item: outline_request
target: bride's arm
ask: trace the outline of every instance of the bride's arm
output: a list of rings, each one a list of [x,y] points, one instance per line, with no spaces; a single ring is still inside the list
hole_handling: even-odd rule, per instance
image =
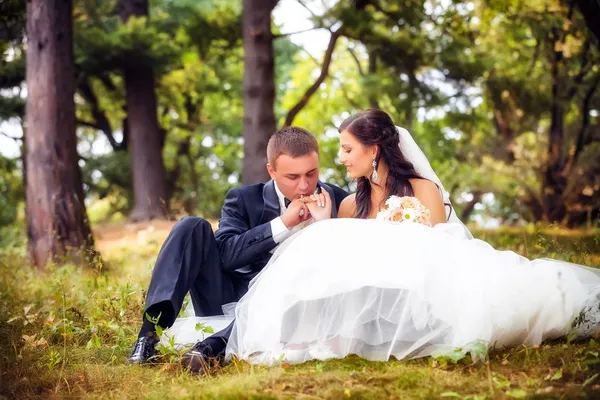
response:
[[[438,188],[433,182],[425,179],[411,179],[410,183],[413,189],[415,196],[426,208],[430,210],[431,216],[431,223],[433,226],[439,223],[443,223],[447,222],[446,217],[446,213],[444,204]]]
[[[356,213],[355,194],[352,194],[344,198],[340,205],[338,212],[338,218],[354,218]]]

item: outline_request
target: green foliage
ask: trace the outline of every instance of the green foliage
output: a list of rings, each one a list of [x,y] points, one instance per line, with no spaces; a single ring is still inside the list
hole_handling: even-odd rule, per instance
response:
[[[144,17],[131,17],[124,23],[120,22],[119,17],[109,9],[82,7],[81,11],[75,13],[74,26],[74,40],[75,62],[84,72],[91,75],[104,73],[126,67],[134,67],[139,64],[150,65],[159,72],[176,59],[179,52],[179,43],[161,29],[161,17],[155,17],[151,19]]]
[[[0,43],[7,41],[19,41],[23,36],[25,28],[25,14],[26,4],[25,0],[5,0],[0,3]]]
[[[0,155],[0,227],[15,223],[18,215],[18,210],[24,196],[23,185],[23,179],[20,172],[18,160],[11,159]]]
[[[205,333],[209,333],[210,334],[215,333],[213,328],[204,324],[198,323],[195,326],[195,330],[197,331],[201,331]]]
[[[0,88],[9,88],[20,85],[25,78],[25,60],[22,54],[17,54],[9,61],[5,61],[0,64]],[[9,48],[8,43],[4,43],[2,53],[5,54]]]
[[[578,8],[558,0],[523,3],[515,0],[429,2],[380,0],[371,2],[333,2],[322,14],[313,16],[314,25],[341,30],[326,79],[293,122],[317,134],[321,148],[322,179],[350,189],[354,186],[337,160],[337,125],[352,113],[375,105],[389,112],[396,123],[409,129],[452,194],[456,212],[482,220],[491,217],[510,225],[547,219],[546,195],[557,190],[568,215],[557,222],[574,226],[596,226],[600,207],[598,140],[598,83],[600,52]],[[152,65],[155,74],[159,121],[164,137],[163,155],[173,213],[217,217],[226,191],[239,183],[242,172],[243,91],[242,2],[235,0],[151,0],[149,17],[120,22],[116,0],[74,2],[74,45],[78,74],[77,81],[76,112],[86,194],[91,201],[109,199],[110,210],[101,218],[126,215],[132,203],[132,193],[122,69],[131,63]],[[0,119],[23,118],[25,101],[21,91],[25,69],[23,41],[25,1],[11,0],[0,5],[0,87],[6,89],[0,95]],[[302,98],[322,68],[322,54],[310,54],[287,37],[274,40],[276,88],[275,114],[280,126],[291,108]],[[565,179],[564,187],[548,187],[547,178],[552,140],[556,141],[562,155],[557,165]],[[550,139],[555,91],[560,106],[564,108],[562,140]],[[468,203],[473,196],[478,203],[473,210]],[[275,35],[281,29],[273,25]],[[10,210],[16,205],[12,197]]]
[[[520,213],[529,220],[540,219],[534,216],[540,205],[544,206],[545,196],[550,192],[565,190],[561,194],[571,214],[570,218],[580,224],[587,219],[586,212],[598,208],[598,194],[594,187],[593,171],[597,171],[598,161],[580,157],[595,147],[593,134],[586,135],[581,132],[588,123],[590,131],[597,129],[598,118],[588,118],[598,97],[595,88],[600,71],[597,67],[600,56],[599,48],[591,44],[594,40],[581,15],[564,2],[533,2],[526,5],[511,1],[494,1],[477,11],[479,21],[475,28],[480,35],[473,49],[488,67],[482,75],[483,102],[480,107],[494,123],[471,147],[480,147],[476,160],[482,160],[482,153],[495,157],[494,173],[504,176],[504,181],[492,189],[497,193],[510,192],[499,201],[506,206],[514,205],[515,199],[532,213]],[[563,173],[567,180],[566,188],[548,187],[545,171],[551,168],[563,168],[570,162],[577,163],[578,174],[565,169]],[[560,135],[550,138],[549,132],[553,122]],[[558,150],[555,157],[549,153],[550,140]],[[489,172],[490,162],[480,165]],[[581,139],[582,149],[575,150]],[[585,96],[592,102],[586,105]],[[473,129],[467,129],[474,134],[479,134]]]
[[[25,101],[21,98],[17,96],[13,96],[9,97],[0,97],[0,119],[8,120],[13,117],[23,118],[25,111]]]
[[[0,39],[0,89],[4,89],[0,95],[0,121],[17,117],[23,119],[25,112],[25,101],[21,96],[21,90],[20,86],[25,79],[25,59],[22,44],[18,42],[19,36],[11,36],[6,32],[9,36],[4,39]],[[0,16],[2,14],[0,9]]]

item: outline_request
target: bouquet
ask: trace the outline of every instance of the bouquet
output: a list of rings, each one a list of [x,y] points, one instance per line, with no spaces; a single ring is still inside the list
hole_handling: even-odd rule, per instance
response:
[[[393,195],[388,198],[385,203],[386,207],[378,213],[376,219],[379,220],[397,223],[420,223],[431,227],[430,211],[415,197],[405,196],[401,197]]]

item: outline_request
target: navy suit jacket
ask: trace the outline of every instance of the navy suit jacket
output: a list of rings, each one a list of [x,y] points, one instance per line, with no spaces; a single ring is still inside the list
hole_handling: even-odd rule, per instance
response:
[[[219,248],[222,265],[225,271],[244,280],[251,280],[267,264],[271,256],[270,251],[278,244],[273,241],[270,222],[280,216],[280,206],[273,180],[263,183],[244,186],[231,189],[227,194],[219,223],[219,227],[215,234],[216,240]],[[329,193],[333,204],[332,211],[332,217],[336,217],[339,206],[348,193],[337,186],[319,182],[318,186]],[[252,272],[244,273],[235,270],[249,266]]]

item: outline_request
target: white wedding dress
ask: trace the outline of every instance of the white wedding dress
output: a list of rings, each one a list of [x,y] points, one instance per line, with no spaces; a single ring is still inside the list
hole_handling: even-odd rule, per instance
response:
[[[377,220],[337,219],[315,223],[292,237],[278,250],[235,309],[236,323],[227,348],[227,356],[267,365],[282,361],[298,363],[313,359],[341,358],[353,353],[370,360],[386,360],[391,356],[401,359],[449,353],[458,348],[497,347],[538,344],[545,340],[572,333],[581,336],[593,334],[600,321],[598,306],[600,291],[600,277],[595,270],[564,262],[545,259],[530,261],[510,251],[497,251],[481,240],[466,239],[462,225],[441,223],[433,228],[414,223],[395,224]]]
[[[414,223],[396,224],[379,220],[333,219],[315,223],[297,233],[281,244],[267,265],[252,282],[248,292],[235,306],[235,325],[227,347],[227,356],[267,365],[282,361],[298,363],[313,359],[325,360],[355,354],[370,360],[386,360],[393,356],[399,359],[450,354],[460,349],[476,358],[483,357],[487,349],[507,346],[539,344],[544,340],[571,334],[582,337],[592,335],[600,325],[600,271],[565,262],[543,259],[531,261],[511,251],[498,251],[483,241],[474,238],[453,212],[449,217],[449,222],[431,227]],[[223,317],[180,318],[162,339],[174,338],[175,344],[192,344],[208,335],[194,328],[197,322],[212,326],[216,331],[233,319],[233,305],[228,306]],[[406,130],[398,127],[401,151],[413,164],[420,175],[438,184],[445,203],[449,203],[449,197],[427,159]]]

